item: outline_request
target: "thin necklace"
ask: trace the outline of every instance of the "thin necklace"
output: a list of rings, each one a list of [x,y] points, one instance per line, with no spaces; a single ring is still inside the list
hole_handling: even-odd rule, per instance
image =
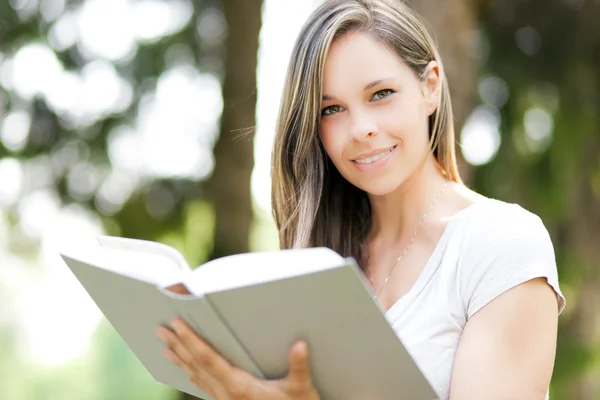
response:
[[[415,230],[413,234],[410,242],[404,250],[400,255],[395,261],[382,284],[378,292],[375,291],[375,287],[372,278],[372,272],[370,262],[367,262],[367,265],[369,273],[369,279],[374,292],[374,299],[377,300],[380,296],[388,281],[392,273],[396,266],[410,249],[414,242],[419,230],[419,228],[426,217],[442,195],[447,185],[448,181],[449,180],[445,180],[443,185],[441,189],[436,197],[430,205],[419,221]]]

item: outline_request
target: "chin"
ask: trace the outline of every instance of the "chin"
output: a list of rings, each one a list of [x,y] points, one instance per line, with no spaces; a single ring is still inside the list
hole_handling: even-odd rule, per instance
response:
[[[360,182],[360,184],[356,185],[358,187],[369,195],[378,197],[387,195],[393,192],[400,186],[402,182],[382,181],[373,180],[368,182]]]

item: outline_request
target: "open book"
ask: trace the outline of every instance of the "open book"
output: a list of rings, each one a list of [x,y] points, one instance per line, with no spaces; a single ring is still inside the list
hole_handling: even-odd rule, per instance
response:
[[[159,382],[204,399],[211,397],[190,383],[188,377],[162,355],[163,345],[155,335],[156,328],[177,316],[183,317],[194,330],[234,365],[264,379],[278,379],[288,374],[289,350],[297,340],[306,340],[309,346],[311,371],[315,385],[323,400],[405,399],[416,400],[431,400],[437,397],[389,324],[354,259],[342,257],[332,250],[324,248],[300,249],[248,253],[216,259],[192,270],[178,251],[171,247],[154,242],[116,237],[103,236],[89,247],[60,252],[63,259],[106,317],[150,374]],[[191,294],[177,294],[165,288],[182,282]]]

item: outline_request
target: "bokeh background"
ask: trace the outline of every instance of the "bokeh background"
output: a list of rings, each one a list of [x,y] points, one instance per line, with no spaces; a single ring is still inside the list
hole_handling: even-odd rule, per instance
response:
[[[76,244],[102,233],[157,240],[179,248],[192,266],[225,254],[278,248],[277,237],[270,211],[270,150],[285,70],[293,41],[316,0],[1,0],[0,5],[0,398],[8,400],[83,399],[97,400],[142,399],[158,400],[185,399],[184,395],[154,382],[107,322],[57,255],[58,246]],[[461,171],[468,185],[488,196],[520,204],[543,217],[555,245],[561,283],[569,303],[560,320],[559,344],[551,394],[552,399],[600,399],[600,23],[600,0],[412,0],[412,4],[426,18],[439,43],[449,78],[455,108]]]

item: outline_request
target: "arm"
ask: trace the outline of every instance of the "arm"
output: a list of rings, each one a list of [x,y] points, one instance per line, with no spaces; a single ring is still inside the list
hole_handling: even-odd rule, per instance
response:
[[[555,292],[548,284],[545,278],[536,278],[523,283],[505,292],[475,313],[468,321],[463,332],[455,358],[451,387],[450,399],[472,399],[492,400],[496,399],[543,400],[546,395],[552,374],[556,347],[558,312]]]

